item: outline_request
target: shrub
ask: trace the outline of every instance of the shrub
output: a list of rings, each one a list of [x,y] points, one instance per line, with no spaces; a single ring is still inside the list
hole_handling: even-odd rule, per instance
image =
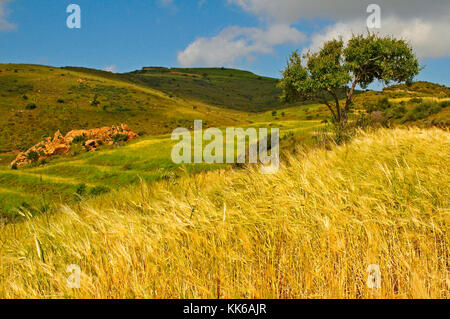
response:
[[[86,185],[83,183],[84,184],[79,184],[76,189],[76,194],[80,196],[82,196],[86,193],[86,189],[87,189]]]
[[[32,150],[27,153],[27,160],[31,161],[32,163],[37,162],[39,158],[39,154],[36,152]]]
[[[15,162],[11,167],[12,170],[17,170],[18,168],[17,164]]]
[[[407,109],[402,105],[399,106],[394,108],[393,108],[388,112],[386,113],[387,117],[397,119],[401,118],[407,113]]]
[[[22,97],[24,100],[28,100],[28,96],[27,95],[23,95]]]
[[[417,106],[406,115],[405,121],[413,121],[420,120],[426,118],[431,115],[439,113],[442,109],[442,108],[439,104],[427,102],[426,103],[422,103]]]
[[[450,106],[450,101],[448,100],[446,101],[442,101],[440,104],[441,107],[444,108]]]
[[[109,191],[111,190],[107,187],[103,186],[97,186],[93,188],[92,188],[89,193],[92,196],[97,196],[111,192]]]
[[[419,104],[417,103],[422,103],[423,101],[423,99],[421,98],[413,98],[409,100],[409,102]]]
[[[34,103],[30,103],[26,105],[26,109],[29,110],[37,109],[36,108],[36,104]]]
[[[124,142],[128,141],[128,136],[125,134],[119,134],[121,133],[117,134],[113,136],[113,140],[115,143],[120,142]]]
[[[385,110],[391,107],[391,105],[389,101],[388,97],[383,97],[379,99],[378,104],[381,109]]]
[[[65,103],[64,99],[59,98],[57,101],[57,103],[62,103],[60,104]]]
[[[96,94],[95,93],[92,102],[91,100],[91,105],[94,106],[96,106],[100,104],[100,102],[98,100],[98,95]]]
[[[276,116],[277,115],[277,111],[273,111],[272,114],[272,116]]]
[[[72,144],[80,144],[86,141],[86,137],[83,135],[79,135],[81,136],[77,136],[72,140]]]

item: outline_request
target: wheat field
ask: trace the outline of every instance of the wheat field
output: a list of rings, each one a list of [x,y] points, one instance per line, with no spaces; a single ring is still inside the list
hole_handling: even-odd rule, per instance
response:
[[[0,226],[0,298],[446,298],[450,296],[449,259],[450,133],[436,129],[381,129],[373,133],[362,133],[349,144],[332,148],[300,151],[286,159],[276,175],[261,175],[257,168],[220,170],[152,184],[146,184],[103,196],[74,207],[62,207],[58,213],[33,218],[25,222]],[[76,264],[81,268],[80,289],[67,287],[67,265]],[[381,288],[374,289],[367,286],[368,268],[372,264],[379,265],[381,272]]]

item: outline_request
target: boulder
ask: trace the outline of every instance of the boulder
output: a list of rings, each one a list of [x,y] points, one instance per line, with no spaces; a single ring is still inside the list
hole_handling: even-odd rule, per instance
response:
[[[114,144],[114,135],[122,134],[127,136],[127,140],[131,140],[140,137],[135,133],[125,124],[121,124],[120,126],[117,126],[98,128],[87,130],[73,130],[63,136],[59,130],[54,134],[53,138],[49,137],[24,152],[18,154],[15,160],[11,163],[11,167],[15,166],[17,167],[31,164],[33,159],[36,155],[30,156],[30,153],[34,152],[38,154],[38,161],[57,155],[65,154],[70,150],[72,142],[76,137],[81,136],[87,141],[84,144],[89,151],[95,151],[100,144]]]

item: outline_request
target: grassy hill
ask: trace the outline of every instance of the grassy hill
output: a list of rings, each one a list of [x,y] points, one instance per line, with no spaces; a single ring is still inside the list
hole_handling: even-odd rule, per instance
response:
[[[220,68],[144,68],[144,69],[123,75],[129,80],[164,92],[168,95],[201,102],[220,107],[246,111],[260,111],[269,109],[273,109],[281,105],[279,98],[281,91],[276,86],[278,80],[276,79],[258,76],[250,72],[232,69]]]
[[[55,131],[61,130],[63,134],[73,129],[85,129],[126,123],[136,132],[146,135],[157,135],[169,133],[178,127],[190,127],[194,119],[203,119],[211,126],[234,125],[242,119],[242,114],[194,101],[171,97],[160,91],[132,83],[118,75],[89,69],[64,69],[33,65],[9,65],[0,64],[0,119],[0,153],[16,150],[24,150],[38,142],[41,138],[53,135]]]
[[[66,206],[55,214],[38,216],[25,223],[5,225],[0,234],[0,271],[3,283],[0,287],[1,298],[39,298],[51,296],[66,298],[449,298],[448,279],[450,172],[448,162],[450,155],[450,133],[437,129],[382,129],[375,133],[363,134],[346,145],[307,152],[299,151],[274,175],[261,175],[257,169],[221,170],[150,184],[145,183],[74,205]],[[80,289],[68,289],[66,267],[71,264],[79,265],[82,272]],[[368,276],[367,267],[372,264],[379,265],[382,278],[380,290],[368,289],[366,282]]]

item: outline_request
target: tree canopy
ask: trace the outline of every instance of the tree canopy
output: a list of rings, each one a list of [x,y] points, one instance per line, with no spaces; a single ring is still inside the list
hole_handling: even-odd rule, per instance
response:
[[[317,98],[328,107],[336,124],[345,125],[348,120],[348,113],[355,90],[358,85],[364,89],[376,80],[383,82],[387,85],[392,82],[400,83],[402,82],[411,83],[413,79],[420,71],[418,60],[407,41],[388,36],[384,37],[369,33],[368,35],[354,35],[346,45],[342,39],[337,39],[326,42],[318,52],[314,53],[309,52],[301,56],[297,51],[293,52],[289,59],[287,67],[283,72],[283,77],[279,85],[283,91],[282,99],[289,102],[305,99]],[[345,98],[343,103],[339,100],[340,92],[345,92]]]

